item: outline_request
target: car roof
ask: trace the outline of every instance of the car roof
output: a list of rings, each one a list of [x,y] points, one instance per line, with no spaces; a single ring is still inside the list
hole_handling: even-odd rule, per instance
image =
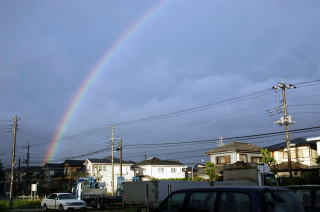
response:
[[[192,188],[185,189],[181,189],[174,191],[177,192],[183,192],[202,191],[241,191],[248,191],[250,192],[255,191],[259,191],[272,190],[270,191],[276,190],[285,191],[289,191],[289,189],[285,188],[276,187],[268,186],[214,186],[210,187]]]
[[[284,188],[295,189],[304,188],[308,188],[308,189],[312,188],[310,189],[315,188],[320,188],[320,185],[293,185],[289,186],[284,186]]]

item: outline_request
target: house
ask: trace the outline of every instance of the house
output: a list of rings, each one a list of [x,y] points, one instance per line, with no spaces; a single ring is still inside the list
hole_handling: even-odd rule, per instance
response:
[[[320,156],[320,136],[316,137],[306,138],[307,141],[313,143],[317,144],[316,145],[317,151],[317,156]]]
[[[317,150],[317,143],[313,140],[309,140],[305,138],[297,138],[290,141],[291,145],[290,147],[291,161],[294,162],[309,166],[313,166],[318,164],[316,164]],[[279,164],[288,161],[288,157],[287,148],[286,142],[281,143],[266,147],[272,154],[272,155],[277,162]]]
[[[63,176],[64,168],[62,163],[47,163],[43,166],[42,171],[43,169],[43,180],[44,194],[45,194],[49,195],[50,193],[57,192],[64,192],[63,188],[60,183],[60,182],[59,178]]]
[[[215,148],[205,153],[210,156],[210,161],[214,164],[220,166],[224,165],[225,164],[232,164],[240,161],[241,162],[257,162],[255,163],[261,162],[262,158],[262,154],[261,156],[260,151],[261,148],[255,145],[249,143],[239,142],[231,142],[233,143],[226,144],[220,147]]]
[[[152,158],[142,161],[138,163],[134,166],[135,174],[136,177],[140,177],[142,181],[147,181],[155,178],[158,179],[179,178],[185,178],[185,169],[188,168],[178,161],[162,160],[158,159],[160,158],[153,157]]]
[[[63,173],[62,175],[61,170],[59,175],[54,177],[52,181],[59,182],[59,185],[60,191],[69,192],[71,192],[72,188],[73,187],[76,180],[80,177],[85,177],[82,175],[85,175],[84,166],[84,160],[66,160],[62,163]]]
[[[111,157],[108,157],[104,159],[87,159],[84,163],[85,168],[87,176],[91,176],[96,178],[99,182],[105,182],[107,190],[111,192],[112,190],[112,164]],[[122,164],[122,175],[126,181],[131,181],[134,176],[134,172],[131,168],[131,166],[135,163],[131,161],[123,161]],[[117,180],[120,175],[120,161],[118,158],[114,158],[114,189],[116,192],[117,186]]]
[[[64,170],[64,179],[66,180],[70,180],[74,181],[77,178],[81,177],[81,171],[83,170],[84,166],[84,164],[85,160],[65,160],[63,164]]]

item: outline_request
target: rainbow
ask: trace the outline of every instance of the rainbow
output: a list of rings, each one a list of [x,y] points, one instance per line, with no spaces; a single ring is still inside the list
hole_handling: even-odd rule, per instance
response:
[[[50,144],[45,156],[43,163],[47,163],[51,161],[55,154],[58,146],[59,141],[62,137],[69,123],[87,92],[97,77],[99,73],[103,71],[105,66],[109,63],[115,55],[117,51],[121,49],[134,33],[138,31],[160,8],[162,8],[165,2],[168,2],[168,0],[159,0],[150,8],[138,19],[134,22],[120,35],[106,52],[100,59],[93,67],[89,72],[84,81],[79,88],[76,93],[72,98],[68,106],[61,119],[52,139],[51,138]]]

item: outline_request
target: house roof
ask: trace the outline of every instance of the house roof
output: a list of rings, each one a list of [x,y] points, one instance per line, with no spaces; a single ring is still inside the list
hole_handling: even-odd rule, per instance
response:
[[[49,168],[50,169],[63,168],[63,164],[61,163],[46,163],[44,166],[44,168],[47,168],[45,169]]]
[[[106,157],[108,158],[98,159],[86,159],[93,163],[99,163],[104,164],[108,163],[106,164],[111,164],[112,162],[111,156]],[[123,159],[122,163],[125,164],[133,164],[136,162],[130,161],[124,161]],[[114,157],[114,163],[120,164],[118,163],[120,163],[120,159]]]
[[[80,167],[84,166],[84,164],[85,160],[65,160],[63,164],[65,165],[72,166],[76,166]]]
[[[230,151],[239,152],[260,152],[261,147],[257,146],[253,144],[241,142],[231,142],[233,143],[226,144],[220,147],[215,148],[208,151],[207,154],[213,153],[226,152]]]
[[[306,138],[295,138],[297,139],[293,139],[290,141],[291,145],[300,146],[310,146],[315,144],[312,142],[308,142]],[[281,142],[283,143],[280,143],[266,147],[269,151],[274,151],[286,148],[286,142]]]
[[[182,163],[178,161],[162,160],[158,158],[154,157],[151,158],[143,161],[142,161],[136,164],[137,165],[182,165]]]

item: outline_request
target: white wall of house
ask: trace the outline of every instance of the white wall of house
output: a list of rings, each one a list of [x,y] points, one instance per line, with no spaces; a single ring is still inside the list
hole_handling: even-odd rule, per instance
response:
[[[319,141],[315,144],[317,144],[317,155],[320,156],[320,141]]]
[[[155,178],[159,179],[176,178],[183,178],[185,177],[185,173],[183,169],[187,167],[183,165],[140,165],[137,169],[137,175],[146,175]]]
[[[213,163],[218,165],[220,163],[217,163],[217,159],[220,157],[230,156],[230,161],[225,161],[228,163],[236,163],[237,161],[252,162],[253,162],[252,159],[254,157],[258,158],[257,157],[261,158],[262,156],[261,154],[257,153],[242,153],[230,151],[231,152],[226,152],[210,154],[210,161]],[[245,158],[246,158],[246,161],[242,159]]]
[[[290,148],[291,156],[291,160],[305,165],[311,166],[316,164],[317,151],[313,149],[310,148],[310,146],[302,146],[298,147],[292,147]],[[286,149],[274,151],[273,154],[274,157],[278,164],[279,163],[286,162],[288,161],[287,154],[287,148],[284,148]]]
[[[88,160],[87,159],[85,163],[86,171],[87,175],[92,177],[99,178],[99,182],[105,182],[106,184],[107,190],[111,192],[112,190],[112,164],[106,163],[90,163],[92,162]],[[122,167],[122,175],[125,179],[127,181],[131,181],[134,176],[134,171],[130,169],[133,164],[123,164]],[[117,179],[120,175],[120,164],[114,164],[114,188],[116,191],[117,187]]]

